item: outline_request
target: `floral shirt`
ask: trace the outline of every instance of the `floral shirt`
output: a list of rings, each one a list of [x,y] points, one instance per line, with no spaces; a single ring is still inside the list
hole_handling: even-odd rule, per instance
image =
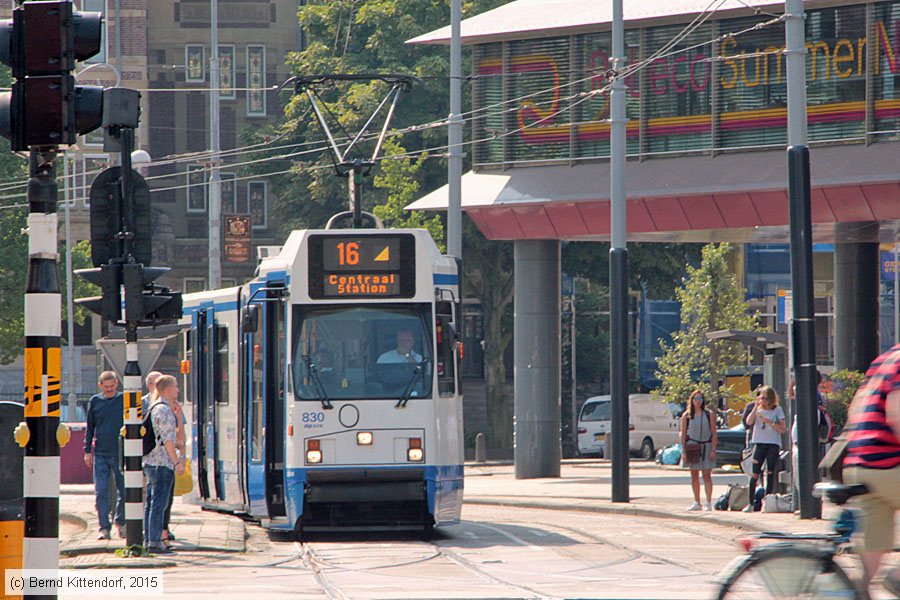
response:
[[[174,444],[176,440],[176,431],[177,425],[175,416],[165,400],[158,398],[150,405],[152,423],[157,440],[157,445],[143,460],[143,466],[163,466],[174,470],[174,465],[165,447],[165,442],[170,441]]]

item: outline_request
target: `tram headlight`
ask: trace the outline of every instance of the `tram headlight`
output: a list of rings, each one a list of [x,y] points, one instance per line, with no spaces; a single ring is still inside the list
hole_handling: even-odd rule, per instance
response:
[[[309,464],[318,464],[322,462],[322,453],[320,449],[320,441],[316,439],[307,440],[306,463]]]
[[[421,438],[409,438],[409,444],[407,454],[408,461],[413,462],[424,462],[424,451],[422,448]]]
[[[357,445],[373,445],[373,436],[372,432],[357,432]]]

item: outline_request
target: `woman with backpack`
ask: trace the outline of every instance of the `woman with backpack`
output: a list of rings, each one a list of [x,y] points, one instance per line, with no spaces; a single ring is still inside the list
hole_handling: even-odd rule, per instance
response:
[[[766,484],[766,492],[773,492],[775,488],[775,482],[777,473],[776,466],[781,448],[781,436],[786,431],[785,415],[779,403],[778,395],[772,387],[764,385],[758,389],[757,398],[746,419],[747,424],[753,426],[751,442],[754,446],[752,471],[749,482],[749,492],[750,502],[743,512],[753,512],[755,493],[758,480],[762,472],[764,462],[768,473]]]
[[[682,449],[682,465],[690,470],[694,502],[686,511],[712,511],[711,501],[713,489],[711,472],[715,465],[715,453],[717,445],[716,420],[711,411],[706,408],[706,400],[701,390],[695,389],[690,395],[688,407],[681,416],[680,436]],[[701,506],[700,499],[700,476],[702,472],[705,487],[706,503]]]

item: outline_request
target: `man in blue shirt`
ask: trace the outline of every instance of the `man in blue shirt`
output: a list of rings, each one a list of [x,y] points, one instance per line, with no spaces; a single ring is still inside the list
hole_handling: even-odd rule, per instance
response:
[[[99,539],[106,540],[110,539],[109,479],[111,475],[115,478],[117,493],[115,520],[119,537],[125,539],[125,493],[124,476],[119,467],[119,446],[118,441],[123,424],[123,395],[117,391],[118,379],[115,371],[103,371],[97,381],[101,391],[90,399],[87,412],[87,423],[84,448],[85,454],[84,459],[87,466],[92,469],[99,524]]]

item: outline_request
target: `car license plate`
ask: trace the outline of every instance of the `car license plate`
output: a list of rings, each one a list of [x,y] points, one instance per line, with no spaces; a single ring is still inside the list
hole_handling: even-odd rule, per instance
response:
[[[603,441],[605,437],[605,433],[598,433],[594,435],[595,441]]]

